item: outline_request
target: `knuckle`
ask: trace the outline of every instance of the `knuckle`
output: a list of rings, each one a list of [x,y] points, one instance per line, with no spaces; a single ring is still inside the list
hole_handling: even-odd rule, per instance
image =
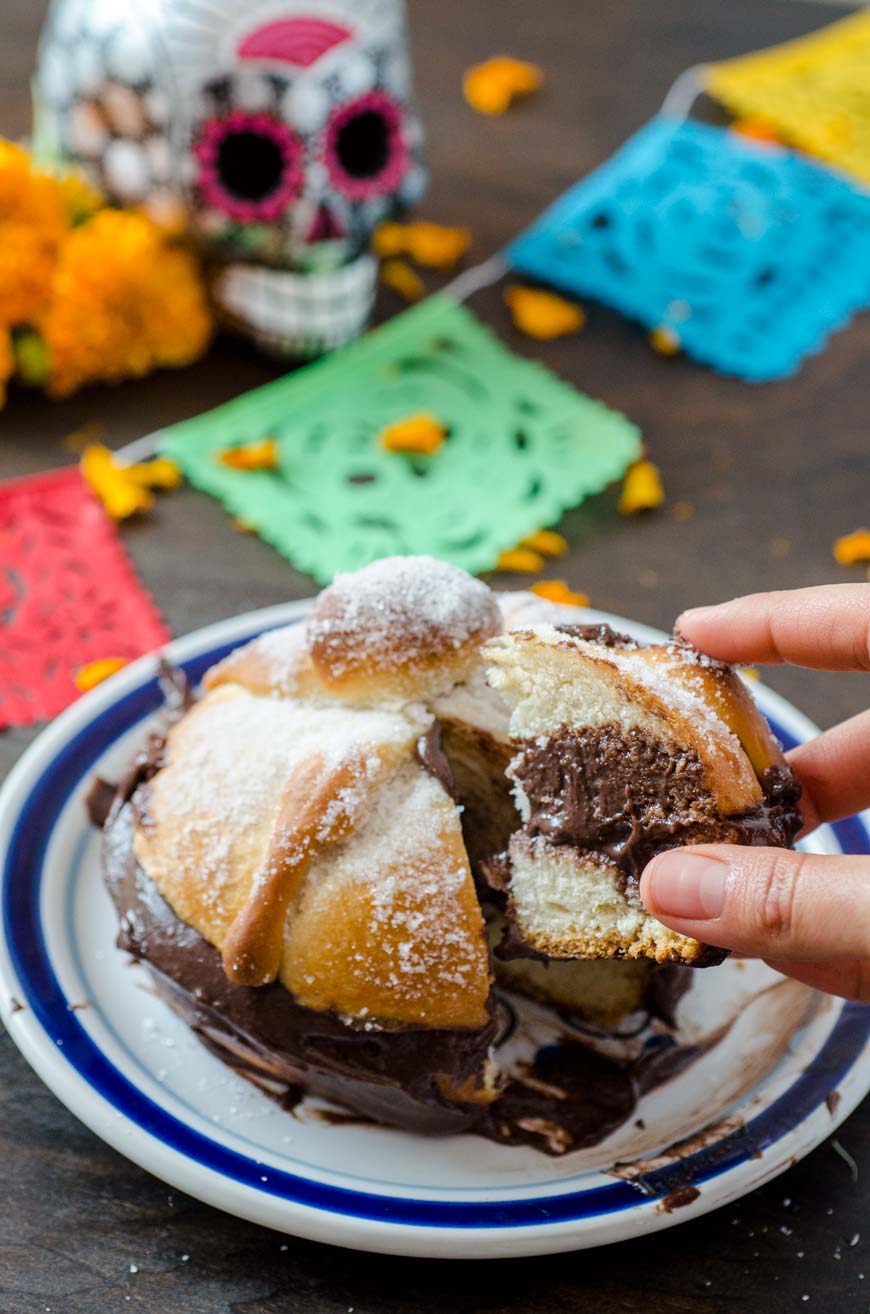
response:
[[[782,941],[791,939],[796,929],[797,890],[804,855],[785,851],[782,855],[772,855],[761,865],[754,882],[754,910],[757,926],[767,939]]]

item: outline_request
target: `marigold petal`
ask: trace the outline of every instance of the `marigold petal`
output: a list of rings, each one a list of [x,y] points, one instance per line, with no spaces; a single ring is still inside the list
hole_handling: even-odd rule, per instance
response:
[[[545,557],[540,553],[524,547],[518,547],[501,553],[498,558],[497,569],[501,571],[515,573],[539,573],[545,565]]]
[[[440,225],[429,221],[418,221],[408,226],[406,234],[406,252],[421,267],[445,269],[453,267],[467,251],[471,243],[472,235],[469,227]]]
[[[424,283],[417,272],[404,260],[397,258],[385,260],[380,269],[380,277],[383,284],[394,291],[409,303],[413,303],[423,298],[426,291]]]
[[[870,529],[861,528],[836,540],[833,546],[833,554],[839,565],[849,566],[866,562],[870,562]]]
[[[559,557],[565,555],[569,549],[568,541],[560,534],[554,530],[543,529],[523,540],[520,546],[530,549],[548,557]]]
[[[447,435],[447,428],[434,416],[426,412],[420,412],[404,418],[385,427],[378,435],[378,442],[388,452],[429,456],[435,454],[441,447]]]
[[[660,325],[652,330],[648,335],[648,339],[653,349],[657,354],[668,357],[681,353],[682,347],[679,336],[674,329],[666,325]]]
[[[537,582],[530,586],[530,591],[535,594],[552,602],[562,605],[581,607],[589,607],[589,597],[585,593],[573,591],[564,580],[546,580]]]
[[[242,471],[254,471],[259,470],[276,471],[280,466],[280,447],[276,438],[270,437],[256,442],[229,447],[218,452],[217,457],[219,463],[229,468]]]
[[[383,259],[405,254],[407,250],[407,240],[406,236],[408,225],[397,222],[384,222],[377,227],[373,235],[372,248],[375,254]]]
[[[153,495],[149,489],[139,486],[128,477],[126,468],[117,463],[109,449],[99,443],[90,443],[84,449],[80,462],[80,469],[85,480],[102,503],[110,518],[119,521],[150,508],[153,502]]]
[[[100,684],[128,664],[128,659],[118,657],[95,660],[77,669],[73,677],[77,689],[82,692],[86,692]]]
[[[782,143],[783,139],[772,124],[761,116],[755,115],[750,115],[734,121],[730,126],[732,132],[758,141],[778,144]]]
[[[516,285],[507,288],[503,297],[509,307],[515,327],[527,335],[539,340],[550,340],[580,331],[585,323],[585,314],[579,306],[550,291]]]
[[[631,515],[641,511],[656,508],[664,502],[665,495],[658,467],[650,461],[642,460],[632,465],[626,474],[618,504],[618,511],[624,515]]]
[[[166,457],[159,457],[154,459],[124,467],[128,478],[139,486],[152,489],[173,490],[182,484],[182,472],[176,462]]]
[[[463,77],[463,94],[471,107],[484,114],[499,114],[505,111],[515,97],[529,94],[539,88],[543,80],[543,75],[539,66],[529,62],[503,55],[493,57],[468,69]]]

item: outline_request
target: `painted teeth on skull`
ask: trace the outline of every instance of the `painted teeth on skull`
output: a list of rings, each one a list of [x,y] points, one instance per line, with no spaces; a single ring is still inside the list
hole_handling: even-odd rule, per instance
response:
[[[335,43],[309,67],[290,70],[252,58],[203,87],[191,127],[188,187],[194,230],[215,253],[224,259],[252,260],[301,272],[328,272],[356,258],[368,245],[374,227],[421,191],[420,129],[401,93],[407,91],[408,76],[394,50],[363,45],[352,36]],[[255,31],[248,48],[259,49],[263,34]]]

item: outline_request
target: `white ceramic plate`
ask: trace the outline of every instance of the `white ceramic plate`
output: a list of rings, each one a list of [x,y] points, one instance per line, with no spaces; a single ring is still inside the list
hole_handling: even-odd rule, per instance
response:
[[[87,827],[82,800],[95,771],[116,779],[160,704],[153,657],[134,664],[85,697],[47,728],[14,769],[0,795],[0,872],[3,924],[0,946],[0,1009],[13,1040],[52,1090],[91,1129],[126,1156],[178,1188],[229,1212],[289,1233],[349,1247],[420,1256],[481,1257],[544,1253],[602,1244],[671,1225],[730,1202],[785,1169],[828,1135],[870,1089],[870,1008],[822,997],[777,977],[761,965],[732,963],[698,976],[680,1010],[680,1038],[692,1041],[731,1021],[724,1039],[677,1078],[643,1098],[636,1116],[597,1146],[553,1160],[531,1149],[499,1146],[473,1136],[427,1138],[371,1126],[330,1124],[311,1100],[289,1115],[206,1052],[173,1014],[149,991],[147,973],[114,948],[115,915],[100,878],[98,837]],[[300,620],[308,604],[292,604],[250,614],[211,627],[172,644],[167,653],[195,682],[215,659],[266,628]],[[516,1023],[500,1054],[537,1047],[553,1033],[553,1019],[533,1006],[509,999],[505,1011]],[[789,746],[813,733],[813,725],[782,699],[759,685],[754,693],[781,739]],[[818,832],[812,846],[823,851],[870,851],[867,816]],[[594,613],[644,640],[661,637],[643,627]],[[648,1027],[626,1045],[662,1043]]]

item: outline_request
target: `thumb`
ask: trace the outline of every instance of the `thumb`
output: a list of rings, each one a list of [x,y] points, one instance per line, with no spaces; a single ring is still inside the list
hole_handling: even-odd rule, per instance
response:
[[[712,845],[670,850],[656,857],[644,870],[640,887],[641,897],[656,918],[678,932],[743,955],[785,960],[870,959],[870,858],[852,856],[834,857],[800,853],[782,849]]]

